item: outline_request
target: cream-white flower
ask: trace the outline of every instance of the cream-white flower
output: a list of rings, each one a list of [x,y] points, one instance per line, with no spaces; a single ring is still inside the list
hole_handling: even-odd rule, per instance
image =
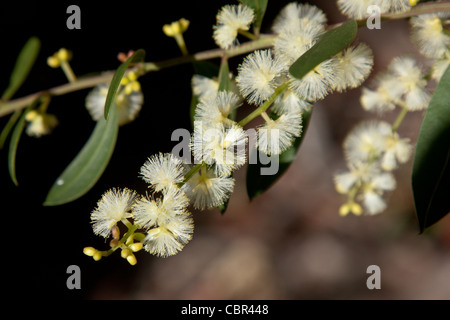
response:
[[[136,192],[126,188],[122,189],[117,189],[113,188],[104,193],[98,202],[96,207],[91,214],[91,218],[93,226],[93,230],[95,234],[102,236],[106,238],[111,234],[111,229],[121,220],[125,218],[131,217],[130,211],[136,200]]]
[[[191,216],[184,215],[173,217],[165,223],[149,230],[143,242],[145,251],[160,257],[168,257],[176,254],[183,249],[186,244],[191,240],[194,228],[193,220]]]
[[[370,89],[365,87],[362,88],[362,93],[360,99],[361,104],[364,109],[368,111],[376,112],[380,112],[389,111],[395,109],[396,104],[399,102],[404,91],[404,86],[399,82],[395,76],[388,72],[380,72],[374,79],[373,83],[374,89]]]
[[[386,137],[390,135],[392,131],[391,126],[389,123],[382,121],[367,121],[359,124],[348,134],[343,144],[346,157],[349,163],[355,163],[361,161],[372,161],[376,159],[386,150],[387,142]]]
[[[381,167],[385,170],[390,171],[397,168],[399,163],[406,163],[409,159],[412,152],[412,146],[407,138],[400,138],[396,132],[386,137],[386,148],[381,160]]]
[[[441,13],[437,14],[425,14],[413,17],[410,19],[411,29],[411,39],[418,47],[421,53],[430,58],[440,58],[449,50],[450,42],[450,36],[444,32],[443,24],[443,20],[450,18],[450,13]]]
[[[230,126],[226,126],[222,123],[217,124],[205,123],[201,121],[194,121],[194,133],[191,145],[193,151],[194,159],[198,162],[202,161],[209,165],[214,165],[215,171],[218,176],[227,176],[234,170],[246,163],[246,146],[247,138],[246,134],[242,128],[234,123]]]
[[[162,190],[162,197],[154,199],[147,196],[137,200],[132,213],[136,223],[148,232],[143,242],[145,250],[152,254],[163,257],[171,256],[178,252],[191,240],[194,226],[192,217],[187,208],[189,200],[183,191],[177,187],[171,187]]]
[[[390,8],[389,11],[392,12],[404,12],[410,10],[411,8],[410,0],[389,0],[390,4]]]
[[[408,110],[412,111],[421,110],[427,108],[429,102],[431,97],[430,96],[426,89],[427,82],[424,78],[424,75],[414,59],[410,57],[405,56],[403,57],[397,57],[393,59],[388,68],[388,71],[392,73],[397,79],[399,84],[403,89],[404,102]]]
[[[301,111],[299,109],[281,114],[278,118],[274,120],[268,117],[266,113],[262,114],[266,123],[258,128],[256,147],[261,151],[269,155],[274,154],[276,155],[281,153],[290,147],[295,139],[301,135],[302,129],[302,116]]]
[[[142,107],[144,100],[143,95],[141,90],[133,91],[129,94],[124,91],[126,90],[122,90],[116,95],[115,104],[117,107],[118,125],[124,125],[134,120],[137,116]],[[109,87],[107,84],[100,84],[90,91],[86,98],[86,107],[93,120],[97,121],[104,117],[104,108]]]
[[[339,65],[336,62],[336,58],[331,58],[326,60],[318,65],[312,70],[306,74],[302,79],[298,79],[289,74],[290,80],[290,88],[302,99],[315,102],[314,101],[322,99],[332,90],[336,83]]]
[[[258,105],[262,104],[266,100],[272,95],[277,87],[281,84],[280,79],[282,72],[286,69],[286,65],[279,59],[273,56],[270,50],[258,50],[247,56],[239,67],[236,81],[242,95],[251,103]]]
[[[443,58],[439,59],[435,61],[432,67],[432,78],[437,82],[439,82],[444,73],[450,64],[450,50],[447,50]]]
[[[271,110],[275,112],[276,114],[280,115],[284,113],[299,112],[297,111],[303,112],[310,109],[313,105],[311,103],[298,97],[289,87],[283,93],[276,98],[274,102]]]
[[[217,94],[219,86],[219,84],[217,80],[209,78],[198,74],[194,74],[192,78],[191,83],[194,95],[196,95],[197,96],[199,101],[206,98],[211,97],[215,97]]]
[[[338,74],[333,88],[338,91],[342,91],[348,88],[355,88],[361,85],[361,84],[369,75],[372,69],[373,63],[373,57],[372,50],[365,44],[362,43],[358,45],[350,47],[344,50],[336,56],[338,65],[339,63],[339,68],[337,68]]]
[[[379,213],[385,210],[386,204],[382,196],[383,192],[387,191],[391,191],[395,189],[396,185],[396,181],[392,174],[387,172],[383,172],[376,175],[371,179],[371,181],[364,186],[364,190],[362,194],[363,203],[366,210],[370,215],[374,215]]]
[[[164,154],[160,152],[159,154],[151,156],[143,165],[140,170],[140,174],[144,181],[152,185],[155,191],[161,191],[162,189],[171,187],[183,181],[183,175],[184,169],[183,165],[182,160],[169,153]]]
[[[338,7],[342,12],[350,18],[361,19],[368,17],[372,13],[367,9],[371,6],[375,6],[380,9],[380,13],[385,13],[390,9],[391,5],[391,0],[337,0]]]
[[[237,109],[241,104],[241,98],[234,93],[230,91],[224,91],[217,93],[215,96],[211,96],[200,101],[196,108],[195,113],[195,121],[201,121],[205,124],[210,123],[216,124],[221,123],[228,125],[232,125],[232,120],[229,119],[229,117],[235,109]]]
[[[39,138],[41,136],[50,134],[53,130],[58,124],[58,121],[55,115],[39,112],[35,110],[31,110],[26,115],[26,119],[29,123],[26,129],[26,134],[30,136]]]
[[[228,49],[235,44],[239,29],[240,30],[248,31],[254,18],[254,14],[252,9],[242,4],[238,5],[226,5],[222,7],[217,16],[217,25],[214,26],[214,30],[213,37],[215,41],[218,46],[224,49]]]
[[[213,208],[223,204],[228,199],[234,188],[234,179],[231,177],[221,177],[216,175],[214,169],[203,167],[198,171],[181,187],[193,204],[194,208],[203,210],[204,209]]]
[[[282,62],[288,66],[292,65],[296,60],[314,45],[321,35],[325,32],[325,28],[322,24],[310,23],[305,20],[301,20],[292,26],[288,25],[281,30],[274,41],[274,53]]]
[[[272,29],[275,33],[280,33],[287,29],[298,29],[298,24],[314,24],[325,25],[327,20],[325,15],[323,11],[316,6],[308,4],[304,4],[293,2],[286,5],[280,12],[275,19],[273,24]]]

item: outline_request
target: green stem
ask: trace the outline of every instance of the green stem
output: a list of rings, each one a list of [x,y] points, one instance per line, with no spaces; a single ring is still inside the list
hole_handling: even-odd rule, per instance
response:
[[[225,53],[228,58],[244,54],[259,49],[267,48],[273,46],[274,35],[265,35],[261,34],[258,40],[250,41],[226,51],[219,49],[215,49],[175,58],[159,62],[148,62],[144,64],[144,73],[161,70],[161,69],[195,61],[207,60],[221,57]],[[37,98],[45,92],[51,95],[61,95],[80,90],[93,87],[102,83],[109,83],[114,75],[114,71],[110,71],[97,76],[89,77],[75,80],[75,82],[63,85],[31,94],[27,96],[10,101],[0,100],[0,117],[25,108]],[[443,1],[441,2],[430,2],[417,5],[407,12],[388,14],[382,15],[381,20],[385,21],[402,19],[417,15],[429,13],[434,13],[446,11],[450,11],[450,1]],[[345,22],[330,25],[327,29],[331,29],[341,25]],[[365,20],[361,20],[358,26],[366,26]]]
[[[184,178],[183,182],[178,185],[181,187],[183,185],[196,173],[204,166],[207,165],[203,162],[201,162],[193,167],[184,177]]]
[[[402,122],[404,118],[408,112],[408,110],[406,106],[403,106],[403,107],[401,111],[397,117],[397,118],[392,126],[392,132],[398,131],[397,130],[398,128]]]
[[[134,233],[139,227],[139,225],[135,224],[134,225],[127,221],[126,222],[122,220],[123,223],[127,226],[128,230],[123,236],[117,245],[110,249],[105,251],[102,251],[102,256],[106,257],[110,255],[114,252],[119,248],[121,247],[121,245],[125,243],[129,237],[131,237]]]
[[[256,40],[257,38],[257,36],[256,35],[245,30],[239,29],[238,32],[240,34],[251,40]]]
[[[288,88],[290,82],[285,82],[285,83],[276,88],[274,92],[271,97],[267,100],[260,106],[246,117],[239,122],[238,124],[243,127],[247,124],[252,120],[260,115],[267,110],[270,106],[281,93]]]
[[[62,61],[61,63],[61,67],[63,71],[70,83],[73,83],[77,81],[77,79],[70,65],[67,61]]]

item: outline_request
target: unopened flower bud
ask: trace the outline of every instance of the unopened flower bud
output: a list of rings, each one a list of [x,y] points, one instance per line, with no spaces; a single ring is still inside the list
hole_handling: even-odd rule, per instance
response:
[[[93,256],[98,250],[92,247],[86,247],[83,249],[83,253],[88,256]]]
[[[126,248],[121,251],[121,256],[122,258],[126,258],[130,255],[132,255],[132,251],[128,248]]]
[[[129,246],[129,247],[133,252],[137,252],[141,250],[143,247],[143,243],[139,242],[135,242],[137,243],[134,243],[130,245]]]
[[[126,259],[127,259],[128,262],[132,265],[136,265],[137,261],[137,260],[134,254],[129,254],[131,255],[128,255]]]
[[[102,253],[100,251],[96,251],[93,256],[93,258],[95,261],[99,261],[102,257]]]
[[[71,52],[64,48],[62,48],[57,52],[57,56],[60,60],[61,61],[68,61],[70,60],[72,56]]]
[[[47,64],[52,68],[57,68],[59,67],[61,63],[60,59],[56,56],[51,56],[47,58]]]

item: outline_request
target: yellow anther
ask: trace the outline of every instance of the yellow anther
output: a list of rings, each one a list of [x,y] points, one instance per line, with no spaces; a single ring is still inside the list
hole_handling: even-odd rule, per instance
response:
[[[415,6],[418,2],[420,0],[409,0],[410,7],[411,6]]]
[[[183,33],[188,29],[189,25],[189,21],[183,18],[179,20],[171,23],[172,24],[167,24],[163,26],[163,31],[165,35],[171,37],[175,37],[175,36]]]

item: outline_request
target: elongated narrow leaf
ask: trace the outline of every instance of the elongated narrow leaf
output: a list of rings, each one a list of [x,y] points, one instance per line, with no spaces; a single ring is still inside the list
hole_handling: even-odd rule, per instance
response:
[[[262,169],[270,167],[274,163],[263,164],[258,160],[256,164],[249,163],[247,170],[246,181],[247,192],[250,200],[261,194],[271,187],[286,171],[294,160],[297,153],[305,136],[309,123],[312,112],[312,107],[310,110],[303,113],[302,119],[303,131],[301,136],[296,139],[291,147],[279,155],[279,164],[278,171],[273,175],[266,175],[262,174]],[[252,151],[257,153],[257,149]]]
[[[220,67],[219,76],[219,84],[218,91],[229,91],[230,89],[231,83],[230,85],[231,81],[229,74],[229,67],[227,59],[222,59]]]
[[[13,131],[9,147],[8,158],[8,168],[10,176],[12,180],[17,187],[18,181],[16,175],[16,158],[17,150],[20,138],[23,132],[26,122],[25,118],[27,113],[34,105],[34,104],[27,108],[18,121]]]
[[[356,35],[357,31],[357,22],[354,20],[350,20],[342,25],[327,32],[306,52],[296,60],[289,70],[292,76],[298,79],[300,79],[322,62],[330,58],[344,49],[352,42]]]
[[[22,110],[16,110],[11,116],[7,123],[3,129],[1,134],[0,135],[0,149],[3,149],[4,144],[11,131],[14,127],[14,126],[19,119],[22,113]]]
[[[59,205],[70,202],[79,198],[91,189],[102,175],[108,164],[114,150],[118,132],[117,109],[115,102],[110,111],[110,116],[108,120],[100,119],[97,123],[89,139],[78,154],[63,172],[57,179],[51,188],[43,205],[50,206]]]
[[[133,53],[133,55],[128,58],[125,62],[121,64],[115,72],[110,84],[105,103],[104,111],[104,115],[105,119],[108,119],[108,115],[110,111],[111,106],[114,101],[119,87],[122,79],[127,69],[131,63],[135,63],[144,61],[145,56],[145,52],[142,48]]]
[[[16,92],[20,87],[25,80],[29,73],[38,55],[40,48],[40,40],[35,37],[31,37],[26,43],[19,54],[17,59],[13,70],[11,75],[9,84],[7,88],[4,92],[2,96],[2,100],[9,100]]]
[[[240,0],[240,2],[249,7],[253,9],[254,11],[255,16],[253,24],[253,28],[259,32],[266,9],[267,8],[268,0]]]
[[[414,160],[412,178],[412,185],[415,204],[420,230],[422,232],[428,227],[435,223],[450,212],[450,103],[450,66],[442,77],[435,91],[421,126],[417,142]]]

